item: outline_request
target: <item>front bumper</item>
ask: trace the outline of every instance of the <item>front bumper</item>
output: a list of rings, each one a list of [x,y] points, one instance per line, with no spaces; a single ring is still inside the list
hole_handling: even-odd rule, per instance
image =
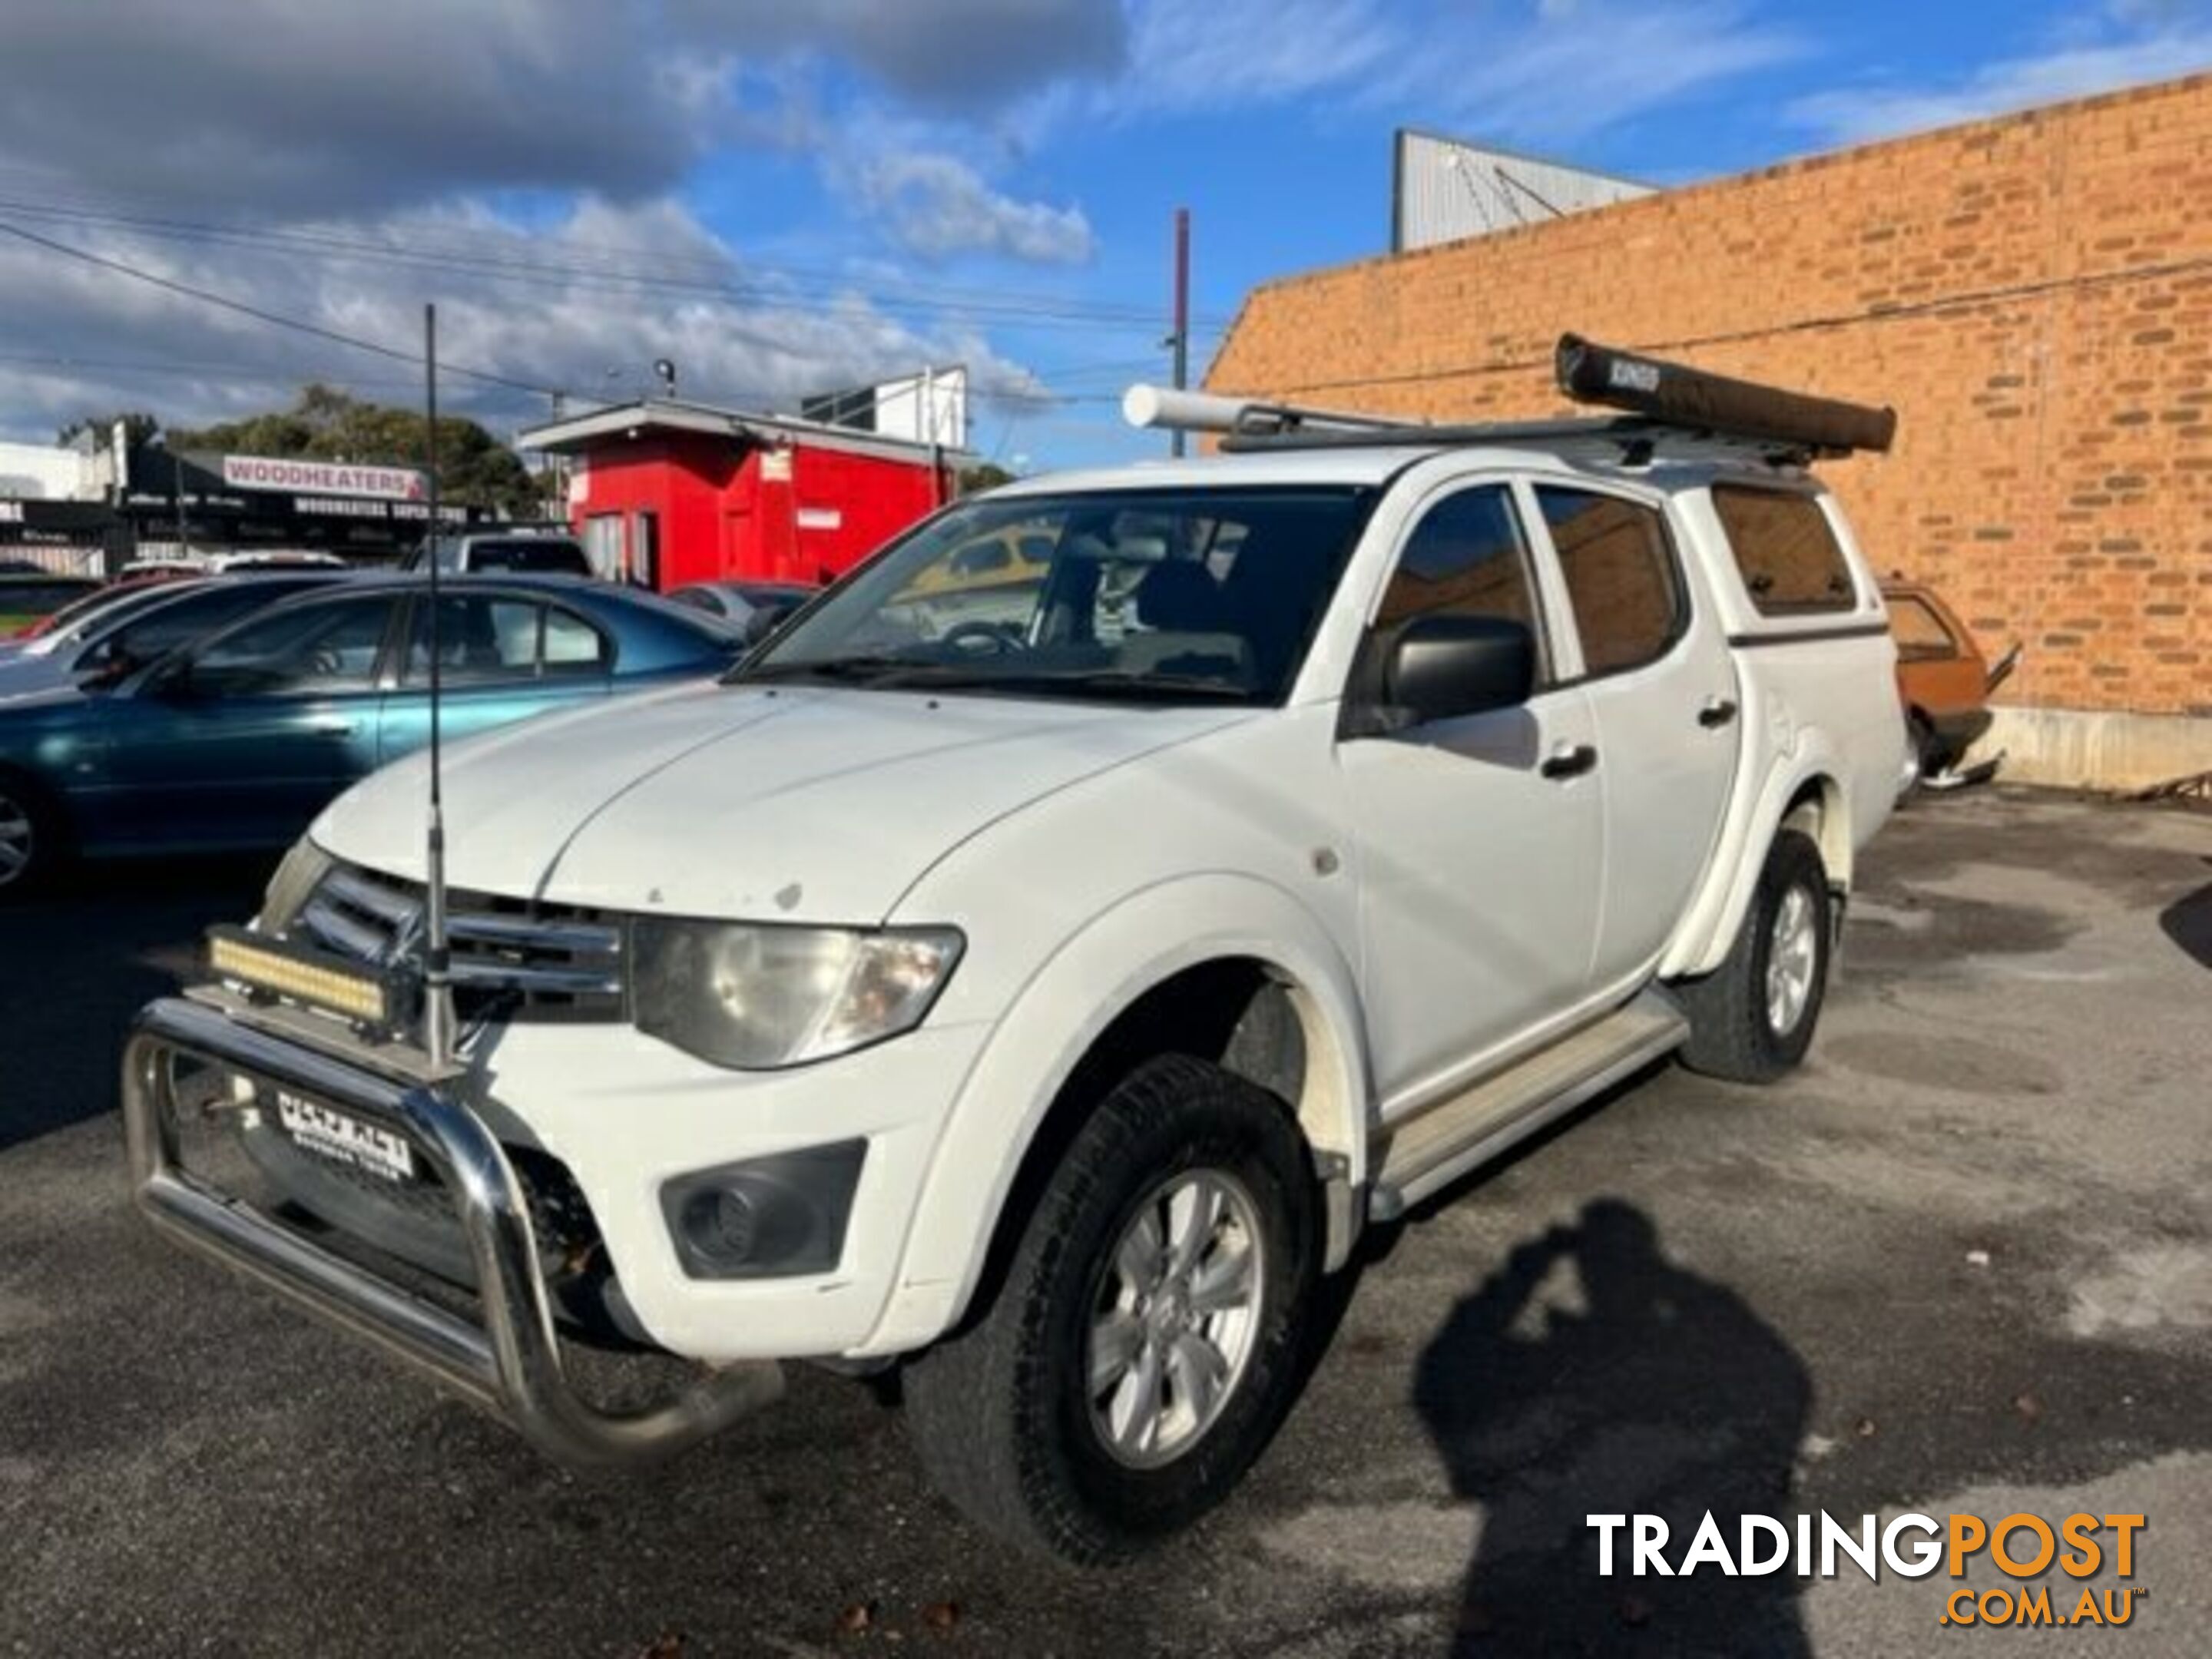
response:
[[[123,1097],[136,1201],[158,1230],[388,1352],[514,1427],[547,1456],[574,1468],[628,1464],[669,1453],[700,1440],[781,1395],[781,1369],[772,1361],[746,1361],[707,1371],[672,1398],[641,1412],[603,1411],[579,1394],[565,1371],[533,1233],[527,1194],[497,1139],[477,1115],[453,1097],[452,1080],[423,1071],[403,1054],[302,1026],[291,1030],[225,998],[206,995],[155,1001],[140,1013],[124,1057]],[[428,1163],[453,1199],[475,1269],[480,1316],[473,1321],[380,1275],[194,1175],[180,1160],[176,1073],[179,1061],[196,1062],[397,1130]]]

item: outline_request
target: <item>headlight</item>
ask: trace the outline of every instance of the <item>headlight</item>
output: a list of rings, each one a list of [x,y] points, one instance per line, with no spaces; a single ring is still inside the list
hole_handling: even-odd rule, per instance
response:
[[[712,1063],[736,1069],[774,1069],[836,1055],[908,1030],[924,1018],[958,961],[964,940],[951,928],[898,928],[872,931],[640,919],[633,928],[633,1006],[638,1028]]]

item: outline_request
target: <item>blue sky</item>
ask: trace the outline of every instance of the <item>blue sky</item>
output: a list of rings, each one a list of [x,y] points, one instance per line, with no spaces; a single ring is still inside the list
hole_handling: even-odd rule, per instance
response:
[[[2212,67],[2212,0],[2034,0],[1808,6],[1730,0],[384,0],[377,6],[236,0],[235,27],[210,32],[163,0],[20,0],[10,26],[11,95],[0,107],[0,222],[46,240],[0,241],[0,433],[40,436],[71,414],[128,405],[189,421],[278,404],[310,375],[401,397],[404,365],[201,304],[55,249],[55,243],[352,337],[405,347],[422,299],[440,299],[453,362],[577,398],[628,394],[664,355],[699,398],[789,407],[801,393],[947,361],[969,362],[982,390],[975,447],[1036,467],[1144,453],[1157,441],[1117,430],[1112,397],[1162,354],[1170,211],[1194,210],[1200,363],[1246,290],[1267,277],[1377,253],[1387,245],[1392,130],[1416,124],[1656,181],[1682,183],[1866,139]],[[507,428],[543,410],[530,393],[461,376],[453,398]]]

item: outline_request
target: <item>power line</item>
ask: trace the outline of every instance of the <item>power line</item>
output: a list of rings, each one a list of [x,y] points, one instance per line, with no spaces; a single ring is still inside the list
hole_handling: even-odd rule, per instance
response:
[[[162,374],[244,384],[301,384],[314,382],[347,389],[413,387],[418,383],[412,378],[369,379],[319,368],[256,370],[240,365],[180,360],[116,359],[48,354],[0,352],[0,364],[70,371],[79,374]]]
[[[355,349],[412,367],[422,363],[420,355],[279,313],[145,270],[138,266],[51,238],[1,219],[0,232],[42,249],[274,326]],[[202,378],[273,383],[297,379],[295,375],[240,370],[234,365],[202,366],[182,363],[127,363],[0,353],[0,360],[103,372],[148,372],[197,375]],[[1118,402],[1114,393],[1055,392],[1041,386],[1036,389],[996,388],[981,393],[987,399],[1036,409]],[[545,397],[562,396],[558,389],[448,362],[447,371],[487,384]],[[1073,374],[1121,368],[1122,362],[1112,361],[1070,367],[1066,372]],[[783,394],[744,392],[738,401],[772,401]],[[1152,360],[1136,360],[1140,368]]]
[[[233,225],[16,198],[0,198],[0,210],[21,216],[57,219],[158,238],[277,250],[298,255],[437,269],[463,270],[495,279],[592,288],[708,295],[741,302],[807,311],[788,290],[763,282],[736,280],[701,256],[654,253],[658,269],[647,272],[573,257],[562,259],[483,252],[422,244],[407,246],[311,230]],[[750,269],[808,282],[829,282],[885,311],[918,313],[1036,327],[1118,325],[1151,330],[1161,322],[1157,309],[1130,305],[1060,300],[1000,290],[868,286],[835,271],[763,264]],[[671,265],[713,274],[688,276],[667,274]],[[1209,328],[1226,319],[1208,319]]]
[[[0,232],[70,258],[276,326],[302,333],[404,363],[418,364],[422,361],[416,354],[265,309],[232,297],[185,283],[134,265],[46,237],[1,219]],[[557,395],[557,389],[449,362],[447,371],[477,380],[544,397]]]
[[[367,379],[331,373],[328,369],[257,370],[230,364],[174,360],[162,361],[78,357],[61,355],[0,352],[0,364],[92,374],[172,375],[191,380],[247,385],[299,385],[311,381],[356,392],[412,388],[418,383],[411,378]],[[1082,406],[1117,404],[1119,394],[1058,392],[1042,387],[977,390],[978,401],[1007,406],[1009,422],[1020,420],[1039,410],[1062,409],[1077,412]],[[808,394],[710,386],[704,389],[707,399],[741,406],[769,407],[798,401]]]

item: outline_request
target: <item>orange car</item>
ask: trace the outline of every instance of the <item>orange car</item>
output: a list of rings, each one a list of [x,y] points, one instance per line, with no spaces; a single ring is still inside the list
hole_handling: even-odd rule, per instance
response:
[[[1992,669],[1966,628],[1929,586],[1895,577],[1881,584],[1898,651],[1897,683],[1907,723],[1913,763],[1907,787],[1922,781],[1949,777],[1971,745],[1986,732],[1992,721],[1988,696],[2012,672],[2021,653],[2017,645]]]

